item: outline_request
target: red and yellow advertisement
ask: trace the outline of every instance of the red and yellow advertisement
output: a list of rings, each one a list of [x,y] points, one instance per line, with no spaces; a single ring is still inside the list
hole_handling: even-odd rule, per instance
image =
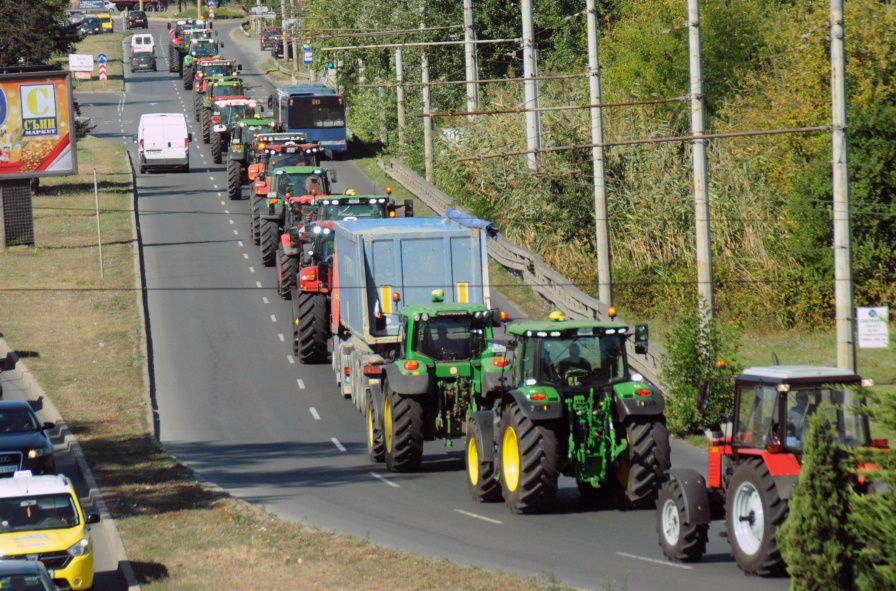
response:
[[[70,72],[37,72],[31,73],[0,75],[0,178],[22,178],[73,174],[77,172],[76,153],[74,142],[74,124]]]

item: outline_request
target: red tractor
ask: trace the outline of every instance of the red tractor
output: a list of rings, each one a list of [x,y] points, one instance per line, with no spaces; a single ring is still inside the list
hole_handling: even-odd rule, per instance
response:
[[[788,515],[788,502],[800,475],[803,447],[810,416],[824,409],[840,443],[847,447],[886,447],[886,440],[871,440],[867,417],[856,410],[864,403],[859,389],[872,384],[849,370],[807,365],[773,365],[745,369],[736,379],[733,417],[728,433],[715,433],[710,446],[707,478],[691,469],[671,469],[660,491],[657,503],[657,529],[663,553],[673,561],[698,562],[705,553],[709,525],[712,520],[725,519],[727,538],[738,566],[746,573],[765,576],[783,574],[786,566],[776,541],[776,531]],[[870,485],[861,475],[855,483],[858,488],[868,489]],[[702,410],[706,404],[705,388],[701,388],[698,405]]]

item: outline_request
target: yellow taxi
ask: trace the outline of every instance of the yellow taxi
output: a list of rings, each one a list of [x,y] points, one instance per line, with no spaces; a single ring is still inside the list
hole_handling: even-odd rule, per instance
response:
[[[105,33],[114,33],[114,24],[113,19],[111,15],[107,13],[100,13],[95,16],[100,19],[102,32]]]
[[[39,560],[47,569],[57,587],[84,590],[92,588],[94,581],[94,555],[88,525],[99,522],[100,516],[94,513],[85,515],[70,479],[62,475],[45,475],[33,476],[30,471],[18,471],[13,477],[0,480],[0,560],[21,559]]]

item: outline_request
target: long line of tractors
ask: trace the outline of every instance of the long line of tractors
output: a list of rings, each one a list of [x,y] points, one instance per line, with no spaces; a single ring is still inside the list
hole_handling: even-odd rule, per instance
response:
[[[292,301],[293,351],[302,364],[331,363],[338,389],[363,415],[370,460],[396,472],[418,471],[424,466],[424,441],[464,439],[467,483],[473,500],[484,502],[503,500],[514,514],[549,511],[561,475],[574,478],[579,492],[587,498],[614,498],[622,509],[657,507],[658,540],[667,558],[691,563],[703,558],[710,521],[724,519],[735,562],[747,573],[771,575],[785,570],[775,532],[787,516],[787,502],[799,477],[807,418],[823,407],[844,446],[886,446],[886,441],[872,441],[866,416],[856,411],[864,381],[851,371],[818,366],[774,365],[746,369],[735,381],[735,401],[729,428],[711,441],[707,477],[693,470],[672,468],[662,392],[629,366],[629,356],[648,352],[648,327],[617,322],[612,308],[609,320],[569,319],[558,313],[543,321],[508,322],[505,314],[491,306],[486,246],[495,227],[470,217],[414,218],[413,202],[398,203],[388,195],[332,195],[337,172],[321,165],[322,148],[301,134],[281,132],[277,117],[264,117],[264,107],[246,94],[237,61],[221,57],[216,33],[204,21],[184,20],[170,25],[169,65],[193,92],[194,115],[216,163],[227,163],[229,199],[242,199],[248,185],[250,232],[264,266],[276,267],[278,295]],[[875,489],[863,476],[855,483],[858,488]]]

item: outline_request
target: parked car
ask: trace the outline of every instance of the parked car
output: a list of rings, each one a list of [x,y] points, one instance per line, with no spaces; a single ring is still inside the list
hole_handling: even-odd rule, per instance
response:
[[[279,27],[269,27],[262,30],[259,35],[260,41],[260,47],[262,51],[268,50],[272,49],[277,39],[283,34]]]
[[[35,560],[18,559],[0,560],[0,589],[9,589],[13,590],[22,589],[29,591],[57,591],[53,581],[46,568],[42,563]]]
[[[126,25],[127,29],[139,28],[148,29],[148,20],[144,11],[138,10],[133,10],[128,13]]]
[[[132,53],[130,61],[130,70],[132,73],[138,70],[157,71],[156,59],[152,53],[144,51]]]
[[[79,32],[86,35],[98,34],[102,33],[102,24],[99,18],[92,16],[88,16],[82,20],[78,26]]]
[[[56,468],[53,444],[45,431],[55,428],[55,424],[51,422],[41,423],[28,402],[19,400],[0,401],[0,477],[7,477],[19,470],[30,470],[36,474],[55,474]]]
[[[42,562],[51,573],[56,587],[77,591],[93,589],[95,572],[94,551],[88,525],[100,522],[100,516],[95,513],[85,514],[70,479],[62,475],[48,475],[34,476],[28,471],[20,471],[9,478],[0,480],[0,556],[2,560],[27,558]]]
[[[105,33],[114,33],[114,23],[113,19],[111,15],[107,13],[101,13],[96,15],[99,19],[102,25],[102,31]]]

